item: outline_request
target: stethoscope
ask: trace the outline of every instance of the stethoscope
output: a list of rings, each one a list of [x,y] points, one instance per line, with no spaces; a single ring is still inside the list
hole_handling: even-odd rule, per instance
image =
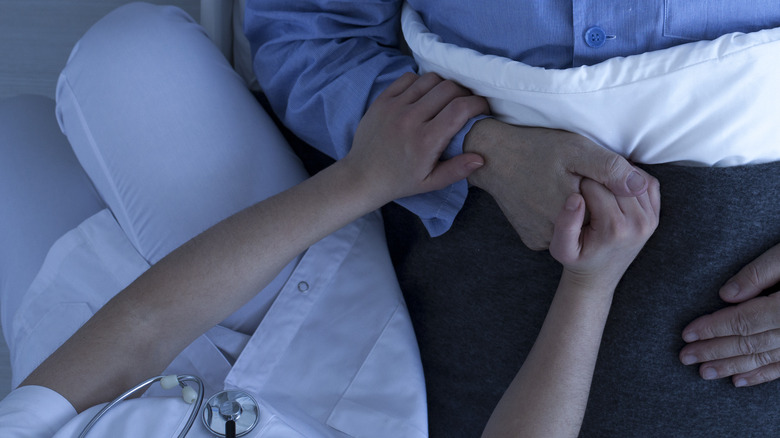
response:
[[[259,405],[251,395],[243,391],[237,390],[225,390],[214,395],[208,400],[203,412],[202,420],[205,427],[215,436],[230,438],[243,436],[250,432],[257,424],[259,420]],[[169,375],[150,378],[127,391],[105,406],[95,415],[82,431],[78,438],[85,438],[90,429],[113,407],[138,391],[158,381],[163,389],[182,387],[182,397],[186,403],[191,404],[189,418],[178,437],[183,438],[192,427],[195,421],[204,397],[204,385],[200,377],[189,375]],[[198,387],[197,392],[184,382],[196,382]]]

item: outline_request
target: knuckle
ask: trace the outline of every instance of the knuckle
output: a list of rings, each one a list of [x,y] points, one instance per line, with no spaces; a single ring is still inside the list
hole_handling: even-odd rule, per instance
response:
[[[462,97],[457,97],[452,100],[448,105],[452,111],[456,114],[467,114],[470,112],[473,105],[471,100],[464,96],[460,96]]]
[[[716,335],[713,322],[712,315],[706,315],[697,320],[695,324],[697,325],[696,330],[700,335],[704,339],[708,339],[716,337]]]
[[[441,77],[435,73],[431,72],[427,72],[420,76],[420,79],[423,79],[427,81],[433,81],[438,82],[442,81]]]
[[[756,367],[759,368],[774,363],[774,355],[770,352],[760,352],[752,355],[753,361]]]
[[[738,337],[738,341],[737,348],[739,354],[744,355],[750,355],[755,353],[758,351],[756,342],[754,337]]]
[[[474,108],[479,110],[480,112],[485,113],[490,112],[490,105],[487,99],[484,97],[473,94],[467,97],[473,104]]]
[[[749,316],[747,316],[745,312],[738,312],[734,318],[730,321],[732,332],[740,336],[746,336],[750,333],[750,329],[751,323]]]
[[[718,372],[718,376],[724,377],[725,376],[729,376],[737,374],[742,371],[739,365],[736,361],[727,361],[719,367],[717,367]]]
[[[460,95],[464,94],[465,90],[459,85],[451,80],[443,80],[438,86],[442,88],[442,90],[448,94],[455,95]]]
[[[612,178],[619,177],[624,168],[625,161],[620,155],[614,154],[610,154],[607,159],[604,163],[604,168],[605,176]]]
[[[406,89],[419,79],[419,76],[411,72],[406,72],[397,79],[391,86],[396,86],[398,91],[400,92]],[[389,98],[389,95],[384,97]],[[382,95],[379,96],[382,97]]]
[[[646,238],[653,234],[657,226],[657,220],[653,217],[644,216],[640,216],[635,219],[634,227],[638,235],[643,238]]]
[[[404,72],[406,73],[402,74],[400,78],[403,79],[409,80],[410,79],[417,79],[419,76],[417,74],[410,72]]]
[[[753,345],[754,351],[771,351],[777,348],[776,341],[776,331],[772,330],[773,331],[764,332],[756,335],[750,336]],[[776,355],[780,350],[772,353]]]

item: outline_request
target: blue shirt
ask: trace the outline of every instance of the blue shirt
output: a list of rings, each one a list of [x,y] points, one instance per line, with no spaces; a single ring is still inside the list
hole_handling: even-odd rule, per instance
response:
[[[255,72],[274,110],[286,125],[305,141],[334,158],[342,158],[349,150],[355,130],[365,110],[381,91],[404,72],[415,70],[414,61],[399,49],[399,23],[401,0],[364,0],[359,2],[316,0],[248,0],[244,27],[252,47]],[[488,3],[478,3],[466,0],[409,0],[410,5],[421,14],[428,27],[445,41],[486,53],[508,57],[530,65],[551,68],[564,68],[594,64],[613,57],[637,54],[738,31],[747,32],[780,26],[780,0],[711,0],[700,2],[682,0],[588,1],[541,0],[531,1],[494,0]],[[439,235],[449,229],[467,194],[467,184],[463,181],[443,190],[396,201],[421,217],[432,236]],[[453,140],[444,156],[461,153],[463,140],[474,119]]]

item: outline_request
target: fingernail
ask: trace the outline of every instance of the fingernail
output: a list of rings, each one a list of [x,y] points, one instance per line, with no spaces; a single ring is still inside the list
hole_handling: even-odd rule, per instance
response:
[[[721,289],[721,296],[724,298],[734,299],[739,295],[740,287],[736,282],[731,282],[724,285]]]
[[[717,372],[712,368],[707,367],[709,368],[704,368],[701,373],[702,377],[707,380],[711,380],[717,378]]]
[[[683,339],[687,342],[693,342],[699,340],[699,335],[694,332],[688,332],[683,335]]]
[[[735,387],[742,387],[747,386],[747,382],[746,379],[740,378],[741,379],[737,379],[734,383]]]
[[[637,194],[641,192],[645,188],[646,184],[646,180],[642,175],[635,171],[633,171],[628,177],[626,182],[629,190],[633,193]]]
[[[684,355],[682,358],[682,363],[686,365],[690,365],[695,363],[698,362],[696,356],[688,354],[689,355]]]
[[[467,164],[466,162],[466,167],[470,170],[474,170],[479,168],[483,166],[484,164],[484,162],[468,162]]]

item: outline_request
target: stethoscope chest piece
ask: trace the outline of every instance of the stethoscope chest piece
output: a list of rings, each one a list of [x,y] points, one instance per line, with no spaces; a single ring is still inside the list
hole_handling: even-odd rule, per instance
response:
[[[248,433],[255,427],[259,420],[259,407],[254,398],[246,392],[238,390],[226,390],[218,393],[211,397],[204,408],[202,417],[205,427],[217,436],[224,437],[234,436],[239,437]],[[229,428],[233,427],[227,423],[232,420],[235,426],[235,436]]]

